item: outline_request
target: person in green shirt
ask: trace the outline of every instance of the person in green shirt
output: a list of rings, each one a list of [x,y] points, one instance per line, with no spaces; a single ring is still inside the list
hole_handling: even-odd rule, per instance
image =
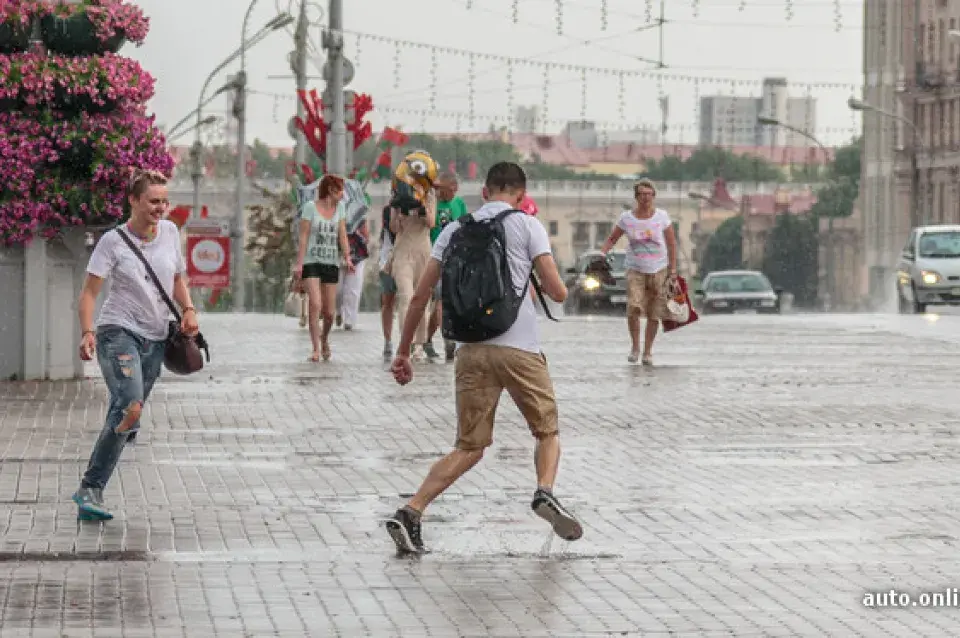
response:
[[[435,242],[446,225],[468,214],[467,205],[457,194],[459,186],[456,174],[448,172],[441,175],[435,184],[437,195],[437,204],[436,223],[430,234],[431,245]],[[434,359],[439,357],[432,343],[432,339],[442,322],[442,302],[440,290],[440,285],[438,281],[432,300],[433,307],[429,314],[427,341],[424,347],[424,351],[430,359]],[[451,342],[445,344],[446,361],[452,361],[455,345]]]

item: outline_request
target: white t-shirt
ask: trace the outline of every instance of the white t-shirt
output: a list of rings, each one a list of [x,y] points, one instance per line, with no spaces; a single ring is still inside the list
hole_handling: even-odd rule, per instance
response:
[[[518,292],[523,290],[531,274],[534,260],[543,254],[552,254],[548,235],[541,222],[535,217],[521,213],[516,213],[506,217],[504,221],[508,261],[513,283]],[[503,334],[482,343],[510,347],[537,354],[541,352],[537,311],[528,293],[523,299],[516,322]],[[451,236],[461,226],[457,220],[447,225],[438,237],[432,249],[432,258],[442,263],[442,258]],[[481,207],[474,215],[477,220],[489,219],[512,207],[502,202],[490,202]]]
[[[621,229],[629,242],[629,249],[626,256],[625,265],[627,269],[647,274],[654,274],[668,267],[669,259],[664,233],[671,225],[671,221],[667,212],[662,209],[656,209],[653,215],[648,219],[637,219],[632,210],[624,211],[617,223],[617,227]]]
[[[105,299],[96,326],[116,325],[127,329],[149,340],[158,341],[166,340],[171,313],[140,260],[114,229],[105,234],[96,245],[88,264],[87,273],[108,280]],[[145,245],[124,227],[128,235],[140,249],[158,277],[168,295],[172,300],[175,275],[184,273],[186,269],[182,253],[180,235],[176,225],[168,220],[161,220],[158,225],[157,236]]]

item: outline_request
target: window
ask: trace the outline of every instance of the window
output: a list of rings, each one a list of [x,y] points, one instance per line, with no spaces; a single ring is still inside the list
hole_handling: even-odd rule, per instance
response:
[[[598,247],[602,245],[610,234],[614,225],[610,222],[597,222],[595,225],[595,243]]]
[[[559,225],[558,221],[552,220],[548,224],[549,234],[551,237],[559,235]]]
[[[757,273],[737,273],[739,274],[720,275],[709,277],[705,287],[705,291],[712,292],[766,292],[773,289],[769,281],[764,275]]]
[[[924,258],[937,258],[954,259],[960,256],[960,232],[954,231],[925,232],[920,238],[920,256]]]
[[[904,256],[910,259],[913,259],[915,255],[915,248],[917,237],[917,231],[913,231],[910,235],[905,246],[902,251]]]
[[[586,222],[574,222],[574,232],[573,241],[579,243],[584,243],[589,242],[589,224]]]

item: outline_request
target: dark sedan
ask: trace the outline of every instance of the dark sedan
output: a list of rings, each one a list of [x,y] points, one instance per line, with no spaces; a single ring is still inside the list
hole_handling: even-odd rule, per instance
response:
[[[757,271],[731,270],[711,272],[703,281],[701,288],[695,291],[695,301],[702,314],[717,313],[753,312],[764,313],[780,313],[780,289],[775,289],[765,275]]]
[[[621,251],[609,251],[607,258],[612,282],[605,282],[591,269],[591,264],[604,257],[599,251],[589,251],[579,256],[576,267],[567,270],[568,277],[566,283],[569,293],[565,308],[567,312],[625,308],[627,301],[625,261],[625,253]]]

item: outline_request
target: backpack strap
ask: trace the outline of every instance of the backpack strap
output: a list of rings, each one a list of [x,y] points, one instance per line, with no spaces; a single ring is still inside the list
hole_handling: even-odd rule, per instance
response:
[[[532,269],[531,270],[530,276],[524,287],[522,294],[525,297],[531,283],[533,285],[545,314],[551,321],[560,322],[552,314],[546,302],[542,288]],[[508,209],[499,213],[489,221],[502,222],[507,216],[517,213],[526,215],[524,211],[517,209]],[[460,223],[479,223],[473,213],[460,218]]]

